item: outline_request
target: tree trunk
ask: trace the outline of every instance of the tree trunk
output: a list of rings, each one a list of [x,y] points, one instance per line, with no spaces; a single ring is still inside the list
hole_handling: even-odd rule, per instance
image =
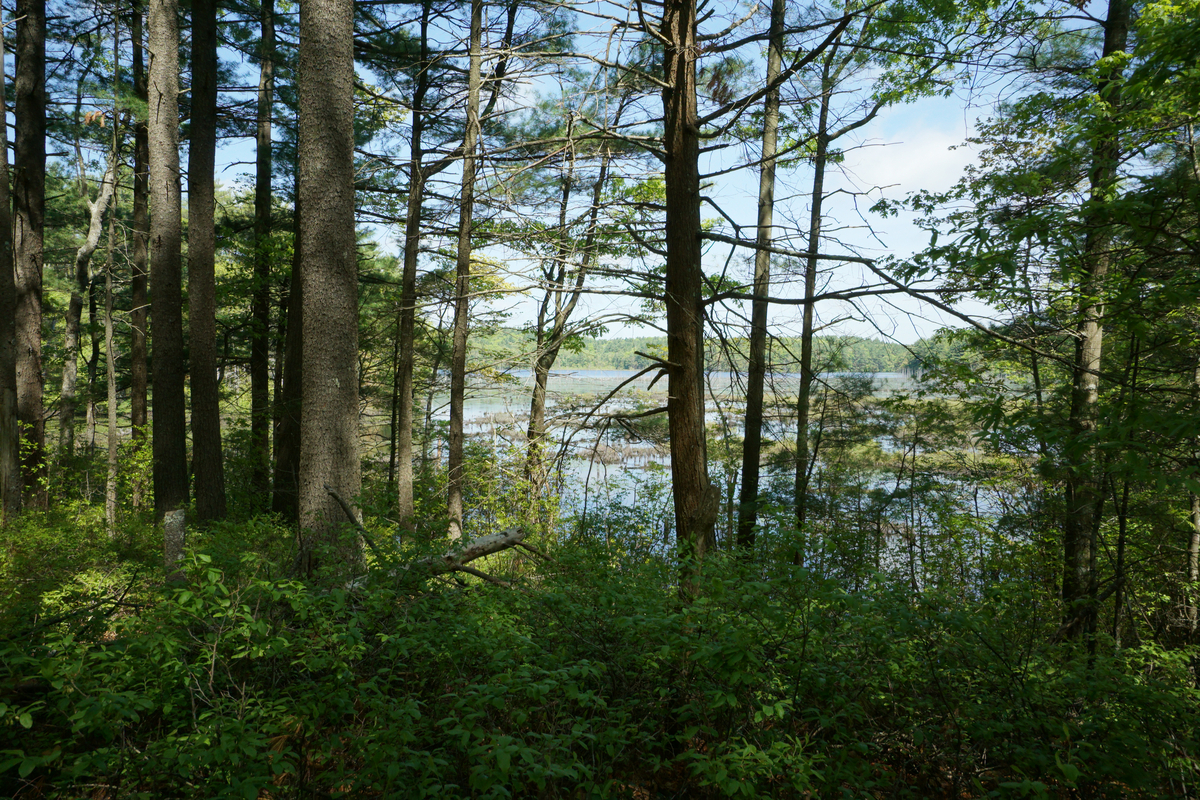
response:
[[[666,264],[665,301],[670,369],[668,410],[677,543],[687,571],[679,588],[685,596],[695,591],[693,573],[714,541],[719,491],[708,479],[703,384],[704,365],[700,193],[699,166],[699,139],[696,88],[697,25],[695,0],[666,0],[661,33],[666,37],[664,60],[666,87],[662,93],[664,112]]]
[[[471,235],[479,128],[479,103],[481,83],[482,0],[471,0],[471,17],[467,115],[464,143],[456,269],[456,297],[451,370],[448,493],[449,536],[451,540],[461,539],[463,532],[463,504],[462,491],[464,451],[463,413],[465,389],[471,259]]]
[[[778,123],[779,119],[779,90],[776,86],[765,96],[762,144],[762,159],[758,202],[757,249],[755,257],[754,298],[752,308],[741,484],[739,504],[737,543],[741,548],[754,548],[757,519],[764,389],[766,366],[767,325],[771,259],[768,249],[773,240],[773,216]],[[773,0],[772,5],[766,78],[768,85],[773,84],[779,76],[782,64],[785,0]]]
[[[305,538],[301,552],[309,572],[319,566],[315,545],[331,545],[342,568],[357,569],[363,557],[358,539],[341,539],[337,536],[344,514],[329,489],[348,499],[357,497],[361,489],[361,469],[358,447],[358,303],[354,205],[353,52],[353,0],[302,0],[300,9],[299,118],[299,198],[304,211],[300,231],[303,253],[303,357],[299,513]]]
[[[148,348],[148,255],[149,221],[148,201],[149,189],[148,173],[149,151],[147,123],[137,118],[134,122],[134,159],[131,252],[130,371],[130,415],[133,441],[139,450],[144,446],[148,425],[148,385],[149,381]],[[134,95],[148,105],[148,89],[144,65],[143,30],[143,11],[140,0],[135,0],[131,17],[132,67]],[[137,475],[131,486],[131,505],[140,510],[145,504],[145,482]]]
[[[73,457],[75,450],[75,419],[77,403],[77,381],[83,297],[90,287],[90,262],[98,246],[104,227],[104,216],[114,192],[117,164],[115,151],[110,158],[95,201],[88,200],[82,158],[80,154],[80,186],[88,211],[88,224],[84,240],[75,253],[74,281],[65,320],[64,356],[61,383],[59,422],[59,453],[65,464]],[[114,129],[118,123],[113,120]]]
[[[90,477],[90,464],[95,449],[97,414],[97,393],[96,386],[101,353],[100,304],[101,287],[95,277],[88,281],[88,330],[91,347],[87,367],[87,401],[85,418],[86,458],[89,465],[88,473]]]
[[[397,426],[399,411],[400,371],[399,367],[400,349],[400,333],[401,321],[398,314],[395,324],[395,332],[391,362],[392,375],[389,411],[389,441],[387,479],[387,487],[389,496],[395,491],[397,444],[398,433]]]
[[[396,481],[398,521],[401,527],[410,528],[414,514],[413,457],[414,401],[413,376],[415,361],[416,274],[420,242],[420,231],[425,178],[422,162],[424,156],[422,140],[425,121],[424,104],[429,85],[427,65],[428,57],[428,30],[430,15],[430,1],[423,0],[420,27],[420,56],[412,104],[412,122],[410,148],[410,160],[401,292],[401,308],[398,334],[400,349],[396,382],[398,403],[396,437]]]
[[[1186,562],[1188,586],[1187,590],[1186,615],[1187,627],[1192,635],[1196,634],[1198,619],[1196,594],[1197,584],[1200,580],[1200,495],[1192,494],[1190,512],[1191,528],[1186,551]]]
[[[293,221],[294,235],[291,280],[288,296],[287,317],[282,389],[276,400],[278,423],[274,437],[274,485],[272,499],[272,510],[290,521],[298,521],[298,495],[300,460],[300,432],[302,404],[303,338],[303,253],[300,233],[303,211],[298,192]]]
[[[192,0],[192,106],[188,172],[188,260],[190,369],[191,385],[193,460],[197,518],[202,521],[224,518],[226,509],[221,433],[220,398],[217,377],[215,270],[215,163],[217,96],[217,17],[216,0]]]
[[[179,40],[177,0],[151,0],[149,12],[149,134],[150,238],[153,338],[153,436],[155,515],[161,520],[166,513],[181,509],[188,499],[182,312],[181,237],[181,211],[178,108]],[[166,552],[169,565],[176,557],[175,550]],[[172,548],[178,543],[171,539]]]
[[[112,192],[110,199],[105,276],[105,302],[104,325],[106,376],[107,444],[105,495],[105,509],[106,529],[110,539],[117,535],[118,500],[119,436],[117,412],[116,364],[117,354],[114,333],[114,306],[113,279],[115,244],[116,193]],[[116,185],[116,167],[120,162],[117,116],[118,108],[115,99],[112,111],[113,122],[111,140],[111,152],[114,169],[113,184]],[[113,46],[115,82],[120,83],[120,29],[119,18],[114,18],[113,31]]]
[[[145,439],[148,420],[148,304],[149,176],[149,144],[147,123],[137,118],[134,124],[134,155],[131,281],[131,339],[130,344],[131,368],[131,424],[135,442],[141,442]],[[148,103],[148,88],[144,66],[143,33],[143,12],[139,1],[134,8],[131,28],[134,94],[143,102]],[[135,507],[140,507],[143,501],[139,484],[135,485],[132,500]]]
[[[261,12],[260,72],[258,86],[254,215],[254,291],[252,301],[251,351],[250,356],[251,400],[251,488],[255,497],[263,497],[270,489],[270,433],[271,413],[269,393],[270,374],[269,369],[271,262],[268,244],[271,231],[272,177],[272,121],[274,86],[273,62],[275,49],[274,0],[263,0]]]
[[[15,321],[17,356],[16,364],[18,419],[23,442],[22,471],[25,505],[34,508],[46,508],[48,501],[46,479],[42,349],[41,334],[46,151],[45,0],[18,0],[16,7],[15,140],[14,144],[15,168],[13,183],[16,302]]]
[[[1185,621],[1190,634],[1195,636],[1200,618],[1196,594],[1200,577],[1200,495],[1190,492],[1190,515],[1191,529],[1189,533],[1185,553],[1187,583],[1185,591]],[[1193,368],[1192,392],[1193,410],[1200,399],[1200,359]],[[1196,444],[1194,442],[1193,449],[1195,457]]]
[[[1104,290],[1111,263],[1112,232],[1104,206],[1117,178],[1120,155],[1119,136],[1115,128],[1097,135],[1092,152],[1089,199],[1083,214],[1085,237],[1078,287],[1080,298],[1070,409],[1068,420],[1069,437],[1064,448],[1065,490],[1063,603],[1066,621],[1081,620],[1082,624],[1071,624],[1070,635],[1077,636],[1095,631],[1095,540],[1099,521],[1103,482],[1095,438],[1098,423],[1099,383],[1103,343]],[[1131,9],[1130,0],[1110,0],[1104,28],[1103,59],[1126,50]],[[1120,65],[1107,67],[1098,80],[1096,89],[1104,115],[1114,114],[1120,105]],[[1101,124],[1112,125],[1107,118]]]
[[[815,377],[813,366],[813,347],[817,262],[822,224],[825,172],[828,160],[829,133],[828,126],[830,99],[833,87],[829,77],[834,55],[834,51],[825,59],[823,68],[821,104],[819,111],[810,214],[808,245],[809,256],[806,260],[804,279],[804,305],[801,338],[800,386],[798,391],[796,452],[797,458],[794,489],[797,538],[794,563],[803,567],[805,557],[808,502],[808,487],[815,454],[810,454],[808,431],[811,414],[812,394]]]
[[[21,512],[22,487],[19,452],[19,433],[17,411],[17,368],[16,329],[17,288],[15,280],[14,267],[7,124],[0,127],[0,526],[13,519]],[[4,52],[4,26],[0,23],[0,93],[4,92],[6,83]]]
[[[537,348],[534,364],[534,385],[530,403],[530,416],[527,431],[528,446],[526,459],[525,476],[531,485],[531,494],[535,502],[539,499],[546,480],[545,453],[546,426],[545,422],[546,394],[549,374],[567,337],[567,327],[581,296],[587,273],[594,260],[599,210],[611,158],[610,151],[606,148],[602,154],[599,172],[593,189],[587,230],[573,277],[569,274],[568,265],[572,264],[574,244],[566,227],[571,185],[574,181],[573,154],[571,169],[565,179],[560,201],[559,225],[562,240],[554,261],[544,272],[547,290],[540,307],[537,323]],[[547,333],[545,328],[551,302],[554,306],[552,329]],[[624,105],[623,98],[612,123],[618,124]],[[568,127],[568,139],[572,135]]]

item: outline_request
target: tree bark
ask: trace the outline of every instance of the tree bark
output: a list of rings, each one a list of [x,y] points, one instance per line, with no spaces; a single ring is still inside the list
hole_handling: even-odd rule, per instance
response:
[[[752,309],[742,467],[742,483],[740,488],[737,543],[744,549],[753,549],[756,533],[761,453],[764,385],[765,381],[768,307],[771,261],[768,246],[773,242],[773,216],[778,123],[779,119],[779,88],[775,87],[769,91],[764,99],[762,154],[758,206],[757,243],[760,247],[755,254],[754,298]],[[766,79],[769,86],[779,77],[782,66],[785,0],[772,0]]]
[[[186,408],[184,387],[185,369],[183,354],[181,240],[181,210],[178,100],[179,40],[177,0],[149,0],[149,153],[151,282],[153,286],[151,309],[153,328],[153,437],[155,514],[157,519],[184,506],[188,497],[187,459],[185,431]],[[169,565],[177,556],[173,549],[165,553]]]
[[[149,143],[147,122],[138,118],[134,124],[134,157],[131,280],[131,339],[130,344],[131,368],[131,424],[135,442],[144,442],[148,423],[148,299],[149,181]],[[144,64],[143,33],[143,10],[140,2],[136,2],[132,18],[131,34],[132,44],[132,66],[134,93],[141,101],[148,104],[148,88]],[[143,500],[139,486],[135,484],[132,500],[135,507],[140,507]]]
[[[0,126],[0,526],[12,520],[20,513],[22,502],[22,486],[19,451],[19,432],[17,410],[17,362],[16,329],[17,290],[14,267],[7,125]],[[4,53],[5,45],[2,13],[0,13],[0,97],[4,96],[6,82]]]
[[[715,545],[715,524],[718,513],[718,490],[708,479],[703,381],[704,366],[700,196],[698,115],[696,90],[697,24],[695,0],[665,0],[661,33],[665,36],[664,59],[666,88],[661,91],[664,111],[666,266],[665,298],[668,343],[669,379],[668,413],[672,464],[672,484],[678,547],[686,571],[679,590],[686,596],[695,591],[694,572],[708,550]]]
[[[310,572],[319,565],[315,545],[330,545],[342,568],[357,569],[363,555],[357,537],[342,540],[337,536],[342,510],[329,493],[330,488],[347,499],[356,498],[362,486],[358,444],[358,303],[354,205],[353,52],[353,0],[303,0],[300,7],[299,120],[299,198],[304,210],[300,230],[303,253],[303,358],[299,502],[300,523],[305,535],[301,551]]]
[[[46,148],[45,0],[18,0],[16,7],[15,139],[14,143],[15,169],[13,184],[16,301],[15,318],[17,357],[16,365],[18,420],[23,441],[22,474],[25,505],[32,508],[46,508],[48,501],[45,455],[44,381],[41,337]]]
[[[1107,66],[1099,77],[1096,88],[1104,118],[1097,122],[1105,128],[1097,132],[1092,151],[1089,196],[1082,213],[1085,236],[1078,290],[1080,295],[1070,410],[1068,420],[1069,437],[1064,449],[1065,490],[1063,602],[1065,619],[1083,618],[1084,625],[1072,625],[1071,636],[1089,634],[1095,629],[1096,549],[1093,542],[1098,530],[1103,481],[1095,439],[1099,410],[1099,373],[1103,349],[1104,288],[1111,264],[1113,235],[1105,207],[1110,191],[1117,181],[1121,142],[1112,117],[1120,105],[1120,66]],[[1126,50],[1131,10],[1130,0],[1110,0],[1104,27],[1103,59]]]
[[[467,114],[464,142],[456,268],[456,294],[451,371],[449,447],[448,462],[448,500],[449,536],[451,540],[461,539],[463,532],[463,501],[462,492],[464,457],[464,407],[469,304],[469,291],[472,251],[471,236],[479,129],[479,104],[481,84],[482,0],[471,0],[471,17]]]
[[[256,163],[254,209],[254,291],[252,302],[251,350],[250,358],[251,396],[251,488],[257,498],[270,491],[270,433],[271,413],[269,392],[270,374],[269,369],[271,261],[268,244],[271,231],[272,197],[272,120],[274,89],[274,65],[275,37],[273,0],[262,0],[261,16],[260,70],[258,86],[256,137]]]
[[[188,171],[188,247],[189,327],[193,463],[197,517],[201,522],[225,517],[226,509],[221,433],[220,398],[217,377],[215,270],[215,163],[217,96],[217,17],[216,0],[192,0],[192,105]]]

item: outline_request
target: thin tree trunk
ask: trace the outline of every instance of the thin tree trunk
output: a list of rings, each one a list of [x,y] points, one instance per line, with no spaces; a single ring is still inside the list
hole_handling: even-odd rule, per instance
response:
[[[16,331],[17,286],[15,282],[7,128],[7,124],[0,126],[0,526],[13,519],[20,513],[22,502],[22,485],[19,452],[19,432],[17,412],[17,364]],[[5,64],[4,19],[0,11],[0,97],[4,96],[6,85]]]
[[[413,437],[415,417],[415,398],[414,394],[416,277],[420,240],[424,186],[429,179],[450,166],[460,153],[451,154],[428,166],[424,165],[423,131],[426,124],[424,102],[430,84],[427,67],[429,63],[428,30],[432,3],[423,0],[420,34],[420,56],[412,107],[413,118],[410,145],[410,165],[403,260],[401,303],[399,402],[397,441],[397,493],[398,517],[401,527],[411,529],[414,497],[413,482]],[[503,45],[504,53],[491,76],[490,95],[487,108],[476,117],[487,116],[498,100],[507,70],[508,56],[507,49],[512,40],[519,0],[510,3]]]
[[[396,426],[396,481],[398,521],[401,527],[409,528],[414,514],[413,460],[414,397],[413,376],[415,361],[416,274],[420,242],[420,231],[425,178],[422,161],[424,156],[422,139],[425,121],[424,104],[429,85],[428,70],[428,32],[431,2],[423,0],[420,27],[420,56],[413,96],[409,175],[401,292],[401,308],[398,335],[400,347],[397,380],[398,409]]]
[[[149,373],[148,353],[149,203],[149,151],[148,124],[139,118],[134,121],[134,162],[132,227],[130,345],[130,412],[133,442],[138,449],[143,446],[148,432],[148,395]],[[136,0],[131,20],[132,62],[134,93],[143,103],[148,103],[148,87],[144,63],[143,32],[143,10],[140,0]],[[135,476],[131,488],[131,503],[136,510],[145,506],[145,483],[141,476]]]
[[[15,169],[13,184],[16,302],[15,319],[17,358],[16,366],[18,418],[23,443],[22,472],[25,505],[32,508],[46,508],[48,503],[45,451],[44,381],[41,338],[46,149],[45,0],[18,0],[16,7],[15,139],[14,143]]]
[[[1095,440],[1099,411],[1099,376],[1103,347],[1104,288],[1111,263],[1112,232],[1103,207],[1117,178],[1120,153],[1119,135],[1115,130],[1099,135],[1093,147],[1088,205],[1084,210],[1085,237],[1079,285],[1080,301],[1068,428],[1071,433],[1064,449],[1065,473],[1064,566],[1062,593],[1067,622],[1082,618],[1082,624],[1072,624],[1069,633],[1074,637],[1095,631],[1095,549],[1093,543],[1099,523],[1102,480]],[[1104,28],[1103,60],[1126,49],[1131,9],[1130,0],[1110,0]],[[1095,87],[1103,110],[1111,115],[1120,105],[1120,65],[1107,67]]]
[[[271,509],[290,521],[298,521],[298,495],[300,460],[300,430],[302,406],[303,334],[304,297],[303,292],[303,243],[300,235],[303,213],[298,191],[293,224],[294,231],[293,254],[288,302],[282,389],[276,400],[279,421],[274,438],[274,484]]]
[[[96,403],[97,393],[96,387],[101,351],[101,332],[99,323],[100,289],[97,275],[88,281],[88,331],[91,348],[87,366],[87,400],[85,422],[86,450],[86,459],[89,475],[92,460],[95,450],[97,415],[97,407]]]
[[[565,181],[560,203],[559,224],[563,241],[558,250],[554,264],[545,272],[547,291],[539,310],[537,326],[537,350],[534,363],[534,384],[530,405],[530,417],[527,432],[528,444],[525,475],[531,486],[531,494],[535,500],[540,496],[546,482],[545,453],[546,426],[545,416],[548,376],[567,337],[567,327],[580,299],[587,274],[594,260],[599,210],[611,158],[611,152],[606,148],[602,156],[599,172],[593,189],[587,230],[568,295],[568,266],[572,259],[570,238],[566,222],[573,173]],[[551,300],[554,304],[553,324],[548,334],[544,330]],[[624,105],[624,97],[612,124],[618,124]]]
[[[357,569],[363,557],[358,539],[342,540],[337,536],[344,514],[329,490],[349,499],[357,497],[361,488],[361,468],[358,445],[358,292],[354,205],[353,0],[302,0],[300,8],[299,105],[299,199],[304,210],[300,230],[303,253],[303,360],[299,490],[299,520],[306,537],[301,552],[309,571],[320,565],[314,545],[330,545],[339,562],[338,569]]]
[[[110,201],[107,248],[105,270],[105,304],[104,325],[106,372],[107,445],[105,496],[105,515],[107,532],[110,538],[115,538],[117,532],[118,500],[118,471],[119,463],[118,450],[119,436],[117,410],[116,366],[117,356],[114,328],[113,272],[114,268],[115,242],[116,193],[112,192]],[[113,45],[115,83],[120,83],[120,25],[118,16],[114,16],[113,25],[114,36]],[[112,164],[120,164],[117,116],[118,109],[114,98],[111,144]]]
[[[1186,623],[1190,634],[1195,635],[1200,617],[1196,595],[1200,578],[1200,494],[1190,493],[1190,514],[1191,528],[1185,554],[1187,583],[1185,609]],[[1193,405],[1200,399],[1200,359],[1194,369],[1192,388]]]
[[[178,98],[179,50],[178,0],[151,0],[149,11],[149,176],[151,215],[150,235],[153,337],[153,418],[154,502],[156,518],[163,519],[168,512],[179,511],[188,499],[182,312],[181,217]],[[168,568],[180,554],[182,522],[166,536]]]
[[[669,380],[668,420],[671,444],[672,472],[677,543],[687,571],[680,585],[681,594],[687,596],[695,591],[694,571],[714,543],[720,491],[708,478],[703,377],[704,366],[700,196],[699,157],[700,153],[696,91],[697,25],[695,0],[666,0],[661,33],[665,36],[664,65],[666,85],[662,92],[664,113],[666,264],[665,298],[668,342]]]
[[[1186,552],[1186,562],[1188,587],[1187,592],[1186,615],[1189,632],[1194,635],[1197,630],[1198,619],[1196,594],[1197,584],[1200,580],[1200,495],[1191,494],[1191,529]]]
[[[471,235],[479,128],[479,103],[481,84],[482,0],[471,0],[471,17],[467,115],[464,143],[456,269],[456,294],[451,371],[448,491],[449,536],[452,541],[460,539],[463,532],[463,500],[462,493],[464,448],[463,413],[465,390],[471,260]]]
[[[131,423],[135,440],[144,439],[148,422],[147,401],[149,371],[147,355],[148,286],[149,191],[148,174],[149,152],[147,123],[138,118],[134,123],[134,157],[131,303]],[[132,43],[134,93],[143,102],[148,103],[148,88],[144,64],[143,31],[143,11],[139,2],[133,12],[131,33]],[[135,505],[139,502],[135,495]]]
[[[224,518],[226,509],[221,433],[220,398],[217,377],[215,270],[215,163],[217,96],[217,17],[216,0],[192,0],[192,112],[188,170],[188,231],[191,409],[196,512],[201,521]],[[263,407],[264,426],[270,411]]]
[[[768,92],[764,100],[762,155],[758,207],[757,244],[761,247],[756,252],[748,369],[741,487],[739,501],[737,544],[748,550],[754,546],[757,519],[766,356],[767,328],[771,257],[767,248],[773,241],[773,216],[778,123],[779,119],[779,91],[777,87]],[[766,77],[769,86],[777,80],[782,65],[785,0],[773,0]]]
[[[806,261],[804,281],[804,307],[801,338],[800,386],[798,391],[795,490],[797,539],[794,563],[802,566],[805,562],[808,488],[813,460],[808,439],[812,392],[815,376],[813,365],[813,341],[815,325],[814,300],[816,291],[817,261],[822,226],[825,170],[827,166],[829,141],[828,120],[832,88],[830,74],[834,53],[830,52],[823,65],[821,103],[819,111],[810,214],[808,245],[809,257]]]
[[[75,419],[77,403],[77,378],[80,347],[83,295],[90,290],[90,264],[104,229],[104,213],[109,208],[115,185],[116,156],[111,154],[95,200],[88,200],[86,178],[83,172],[82,152],[78,154],[80,189],[88,210],[88,224],[84,240],[75,253],[74,281],[65,318],[64,355],[61,384],[59,419],[59,454],[66,464],[75,454]],[[113,124],[115,130],[117,123],[114,119]]]
[[[274,89],[274,63],[275,37],[273,0],[262,0],[261,16],[260,70],[258,88],[254,214],[254,291],[252,301],[251,351],[250,356],[251,400],[251,488],[256,497],[263,497],[270,489],[270,435],[271,411],[269,393],[269,376],[271,259],[268,244],[271,231],[272,197],[272,120]]]
[[[389,452],[387,478],[387,484],[389,497],[395,490],[397,447],[397,425],[399,413],[400,375],[399,365],[400,351],[400,334],[401,320],[397,314],[395,337],[393,341],[393,350],[391,362],[392,371],[391,392],[389,411]]]

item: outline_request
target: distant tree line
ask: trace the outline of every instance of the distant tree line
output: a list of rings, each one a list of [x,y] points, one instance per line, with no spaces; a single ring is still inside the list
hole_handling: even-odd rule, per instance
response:
[[[933,337],[910,344],[853,336],[826,336],[813,338],[814,362],[821,371],[866,373],[918,371],[929,359],[957,354],[961,348],[944,337]],[[667,345],[666,336],[642,336],[599,339],[577,337],[558,357],[555,369],[574,370],[640,370],[654,363],[647,356],[664,357]],[[504,328],[486,336],[479,337],[478,350],[492,356],[510,355],[516,367],[520,369],[522,354],[532,352],[532,339],[528,333],[516,328]],[[712,370],[746,372],[749,366],[745,339],[710,339],[707,343],[706,363]],[[770,360],[778,373],[799,371],[800,337],[777,337],[769,344]]]

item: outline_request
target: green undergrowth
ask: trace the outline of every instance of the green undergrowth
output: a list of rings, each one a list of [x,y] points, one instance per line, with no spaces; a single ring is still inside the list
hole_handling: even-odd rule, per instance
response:
[[[150,536],[128,531],[122,544],[85,532],[73,543],[49,535],[60,524],[44,519],[5,533],[5,611],[0,637],[0,796],[71,798],[479,797],[1185,797],[1196,779],[1196,695],[1189,650],[1048,645],[1057,611],[1041,598],[997,586],[980,597],[914,594],[878,582],[855,595],[798,568],[768,569],[719,556],[710,559],[695,602],[677,600],[674,566],[652,558],[614,564],[615,545],[563,542],[548,563],[521,566],[497,556],[488,568],[516,577],[515,588],[395,574],[381,565],[348,590],[344,581],[306,583],[289,576],[289,533],[266,519],[197,534],[184,580],[168,584],[154,567]],[[57,547],[37,572],[27,550]]]

